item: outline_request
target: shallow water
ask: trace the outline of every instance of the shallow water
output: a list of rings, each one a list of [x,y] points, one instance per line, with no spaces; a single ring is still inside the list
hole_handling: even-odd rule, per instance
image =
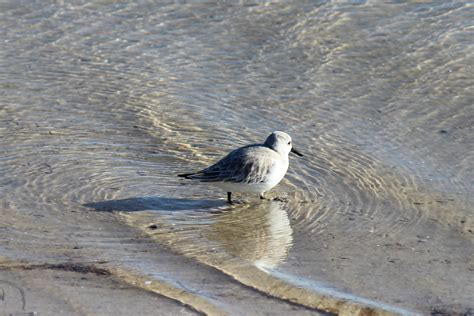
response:
[[[0,258],[29,262],[100,262],[125,281],[182,302],[208,314],[290,313],[311,314],[323,310],[350,314],[365,307],[396,313],[472,313],[474,286],[474,180],[473,9],[473,5],[458,3],[349,4],[316,2],[291,4],[230,5],[182,4],[127,4],[110,1],[46,4],[14,1],[0,5],[0,136],[0,241]],[[261,202],[258,197],[243,195],[244,203],[228,206],[221,191],[181,180],[175,174],[202,168],[235,147],[261,141],[274,129],[288,132],[305,158],[291,158],[287,176],[268,196],[279,200]]]

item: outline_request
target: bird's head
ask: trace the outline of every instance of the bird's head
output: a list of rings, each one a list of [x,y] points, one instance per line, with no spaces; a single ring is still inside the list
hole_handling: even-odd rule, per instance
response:
[[[302,154],[293,148],[292,139],[287,133],[279,131],[273,131],[267,138],[263,144],[274,150],[282,155],[287,156],[291,152],[299,156],[303,156]]]

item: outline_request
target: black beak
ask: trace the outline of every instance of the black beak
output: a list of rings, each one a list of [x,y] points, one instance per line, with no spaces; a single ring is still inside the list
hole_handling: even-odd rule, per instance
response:
[[[298,156],[302,157],[304,155],[302,154],[298,151],[296,149],[292,148],[291,151],[293,153],[297,155]]]

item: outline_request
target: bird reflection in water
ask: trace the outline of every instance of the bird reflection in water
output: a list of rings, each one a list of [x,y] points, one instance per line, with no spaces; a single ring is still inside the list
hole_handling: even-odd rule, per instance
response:
[[[96,203],[92,206],[103,211],[119,210],[129,224],[135,227],[143,227],[152,238],[186,256],[195,258],[202,262],[221,268],[237,265],[245,265],[250,264],[260,268],[271,269],[276,267],[285,260],[293,241],[292,232],[287,212],[287,204],[279,201],[259,201],[255,203],[242,203],[229,207],[220,202],[216,205],[198,200],[174,200],[155,197],[156,198],[111,201]]]
[[[269,201],[265,203],[244,204],[225,212],[221,213],[210,226],[206,236],[209,240],[217,243],[221,250],[227,253],[233,257],[246,260],[257,266],[269,269],[274,268],[285,259],[292,244],[292,231],[287,212],[284,208],[284,203],[273,201]]]

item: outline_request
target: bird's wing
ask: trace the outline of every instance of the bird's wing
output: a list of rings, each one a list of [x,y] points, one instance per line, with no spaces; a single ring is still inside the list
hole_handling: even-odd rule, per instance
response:
[[[259,148],[245,148],[245,147],[233,151],[219,161],[215,164],[191,176],[193,179],[197,179],[203,182],[228,182],[253,184],[265,181],[270,169],[274,163],[274,159],[273,155],[264,154],[267,150],[271,151],[271,149],[261,147]]]

